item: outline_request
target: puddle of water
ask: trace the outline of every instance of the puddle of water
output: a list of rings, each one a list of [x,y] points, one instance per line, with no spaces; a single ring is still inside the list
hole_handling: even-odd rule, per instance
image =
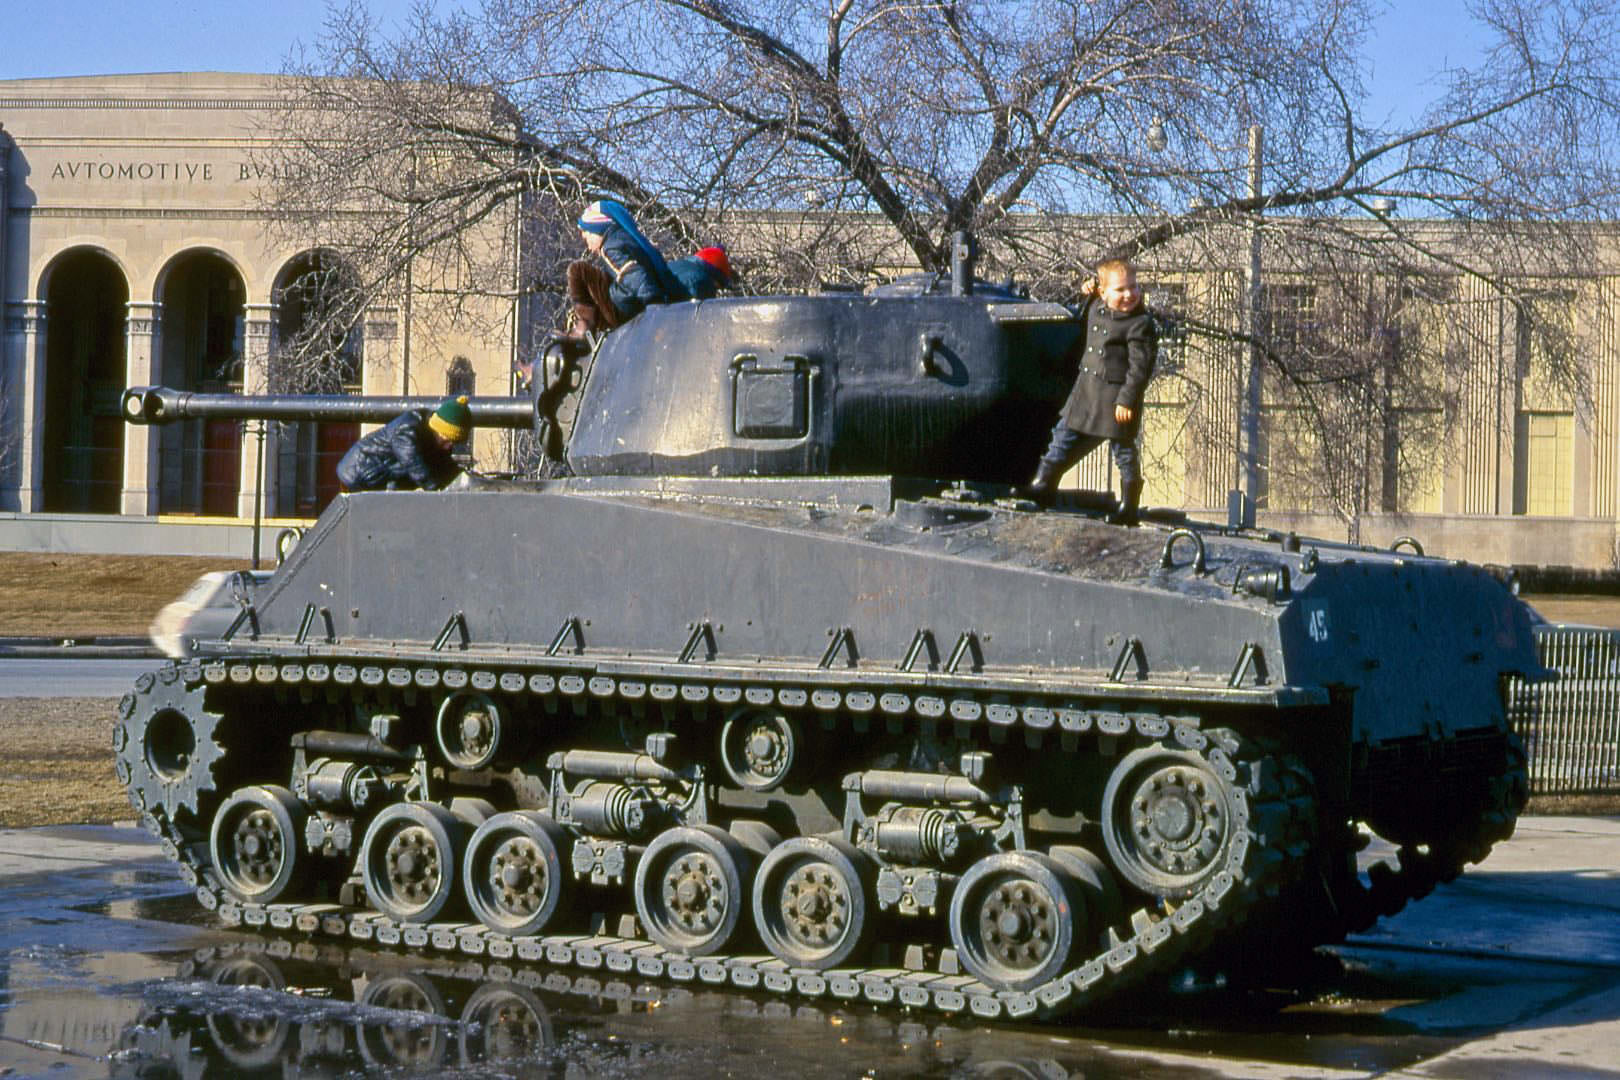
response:
[[[39,1007],[16,1018],[18,1037],[62,1045],[112,1064],[114,1075],[226,1075],[278,1065],[286,1075],[370,1074],[498,1067],[522,1076],[532,1070],[630,1077],[652,1069],[669,1078],[775,1074],[855,1076],[865,1074],[1125,1077],[1139,1075],[1147,1063],[1160,1076],[1206,1075],[1210,1057],[1377,1070],[1407,1066],[1456,1043],[1338,1001],[1300,1000],[1297,993],[1202,992],[1144,999],[1086,1026],[980,1026],[965,1018],[938,1018],[828,1002],[791,1001],[588,975],[285,941],[239,941],[198,950],[178,961],[131,960],[124,967],[104,956],[82,974],[79,993],[34,994]]]

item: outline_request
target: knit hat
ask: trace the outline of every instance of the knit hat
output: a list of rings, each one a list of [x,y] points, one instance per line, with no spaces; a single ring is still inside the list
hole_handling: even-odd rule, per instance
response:
[[[722,246],[717,245],[698,249],[696,256],[717,271],[725,281],[729,282],[733,278],[733,273],[726,249]]]
[[[452,442],[459,442],[465,439],[472,425],[472,421],[467,396],[462,395],[452,399],[446,399],[428,419],[428,425],[435,433]]]
[[[603,201],[599,200],[588,205],[578,219],[579,230],[603,235],[614,223],[613,219],[603,210]]]
[[[604,198],[594,201],[587,206],[578,219],[578,227],[583,231],[605,236],[616,225],[639,251],[638,261],[669,297],[684,296],[684,289],[669,269],[666,261],[655,245],[640,231],[628,209],[619,201]]]

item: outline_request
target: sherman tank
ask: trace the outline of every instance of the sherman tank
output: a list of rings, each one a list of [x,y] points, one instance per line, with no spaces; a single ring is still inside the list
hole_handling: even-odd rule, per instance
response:
[[[1063,359],[1080,328],[1071,310],[975,281],[960,259],[954,273],[860,293],[720,299],[656,307],[595,342],[557,344],[527,397],[473,400],[474,422],[534,428],[544,458],[529,476],[464,477],[444,491],[340,495],[267,579],[240,581],[235,618],[191,644],[194,655],[141,676],[118,706],[115,767],[135,809],[206,907],[232,925],[424,950],[997,1017],[1065,1014],[1156,977],[1338,941],[1451,879],[1510,833],[1527,792],[1523,755],[1505,721],[1504,678],[1539,673],[1527,610],[1488,568],[1424,556],[1415,542],[1381,551],[1148,511],[1134,528],[1108,523],[1107,502],[1071,493],[1040,506],[1017,493],[1073,376]],[[133,387],[123,407],[134,423],[211,416],[385,419],[410,401],[215,397]]]

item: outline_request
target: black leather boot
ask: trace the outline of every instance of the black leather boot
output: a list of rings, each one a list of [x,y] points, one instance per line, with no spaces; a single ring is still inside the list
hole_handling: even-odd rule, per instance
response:
[[[1109,515],[1107,520],[1112,524],[1130,526],[1138,524],[1138,510],[1144,483],[1139,480],[1123,485],[1121,502],[1115,512]]]
[[[1016,489],[1019,495],[1043,505],[1050,505],[1055,499],[1057,483],[1061,477],[1060,471],[1049,462],[1043,459],[1039,464],[1034,478],[1028,483]]]

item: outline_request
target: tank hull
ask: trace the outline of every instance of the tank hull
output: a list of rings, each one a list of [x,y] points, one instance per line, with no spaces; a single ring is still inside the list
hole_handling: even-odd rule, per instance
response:
[[[1523,794],[1522,764],[1502,716],[1500,677],[1536,669],[1524,608],[1479,567],[1174,522],[1119,529],[1082,512],[1038,512],[995,487],[880,478],[754,480],[586,477],[427,493],[373,493],[339,498],[218,641],[197,643],[198,659],[146,676],[120,705],[118,766],[139,812],[226,921],[396,944],[722,982],[789,995],[829,994],[993,1017],[1061,1013],[1102,1000],[1146,975],[1251,952],[1332,941],[1434,887],[1509,833]],[[1353,861],[1368,830],[1400,845],[1400,862],[1369,880]],[[1439,610],[1453,631],[1438,641],[1420,629]]]

